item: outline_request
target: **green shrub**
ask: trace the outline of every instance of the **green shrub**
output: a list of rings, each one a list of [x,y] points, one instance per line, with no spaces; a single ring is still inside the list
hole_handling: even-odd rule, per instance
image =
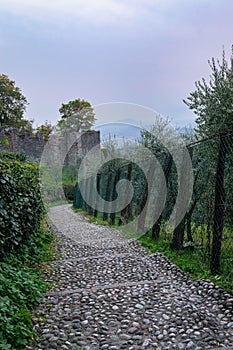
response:
[[[38,168],[34,163],[22,162],[16,160],[12,161],[0,160],[0,259],[5,255],[17,249],[22,244],[31,240],[34,233],[39,228],[42,217],[43,217],[44,209],[40,194],[40,190],[38,178]]]
[[[24,162],[29,161],[29,160],[28,156],[24,153],[19,153],[3,151],[1,152],[0,153],[0,159],[6,161],[13,161],[18,160],[16,161]]]
[[[4,262],[0,262],[0,349],[20,350],[24,350],[27,344],[35,335],[33,328],[31,310],[40,300],[47,288],[46,284],[41,278],[41,271],[38,262],[50,260],[51,254],[51,243],[53,239],[53,234],[49,231],[40,229],[30,242],[21,246],[17,253],[11,254],[4,258]]]
[[[60,200],[64,200],[64,194],[62,188],[62,182],[60,176],[60,172],[59,167],[58,165],[54,165],[50,166],[46,165],[47,166],[40,166],[40,178],[42,183],[42,187],[43,199],[45,203],[49,204]]]
[[[27,158],[22,155],[7,153],[0,153],[0,349],[9,350],[23,350],[28,342],[34,335],[31,311],[33,307],[37,304],[47,288],[47,286],[41,278],[41,262],[50,261],[53,252],[50,246],[53,239],[53,234],[42,227],[42,219],[45,213],[40,193],[39,176],[39,169],[34,163],[30,163]]]
[[[63,166],[62,173],[62,179],[63,183],[71,183],[75,184],[77,182],[78,176],[78,171],[81,160],[79,158],[76,165],[72,164],[67,164]]]

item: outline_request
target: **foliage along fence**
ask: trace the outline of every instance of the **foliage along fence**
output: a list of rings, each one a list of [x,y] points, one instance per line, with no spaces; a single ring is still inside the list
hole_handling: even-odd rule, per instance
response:
[[[28,161],[26,156],[22,155],[9,153],[0,153],[0,259],[5,255],[13,251],[29,240],[39,227],[44,212],[44,208],[41,200],[39,183],[38,178],[38,166]]]
[[[232,170],[233,160],[233,133],[225,133],[205,140],[193,143],[187,146],[192,162],[194,178],[193,193],[190,205],[183,219],[172,233],[166,232],[166,224],[170,216],[175,203],[178,191],[177,174],[176,167],[170,153],[166,149],[156,155],[162,167],[166,182],[167,192],[165,204],[161,214],[153,225],[145,228],[148,224],[146,214],[140,215],[145,207],[148,195],[148,185],[144,173],[136,164],[116,159],[102,167],[95,178],[89,178],[76,184],[75,190],[74,207],[83,209],[89,214],[115,225],[125,224],[138,217],[137,228],[138,232],[149,231],[154,241],[162,236],[169,241],[173,250],[192,249],[200,249],[204,260],[209,263],[211,271],[215,274],[220,272],[220,264],[224,259],[225,265],[232,266],[233,258],[233,186],[233,174]],[[130,180],[134,190],[132,201],[119,212],[114,211],[114,201],[117,197],[116,185],[120,179]],[[84,187],[84,198],[90,199],[93,194],[91,182],[96,181],[97,190],[101,197],[112,204],[111,214],[102,208],[101,213],[87,204],[80,191],[80,187]],[[91,203],[96,202],[97,198],[92,198]],[[127,203],[127,190],[124,196]],[[155,211],[157,206],[156,201],[154,205]]]

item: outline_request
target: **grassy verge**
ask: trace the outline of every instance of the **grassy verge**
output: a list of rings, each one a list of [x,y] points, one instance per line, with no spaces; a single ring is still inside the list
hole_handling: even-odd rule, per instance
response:
[[[59,201],[50,202],[47,206],[46,208],[48,209],[54,207],[67,204],[73,204],[73,201],[69,200],[57,200]]]
[[[53,238],[53,233],[47,229],[43,226],[34,236],[32,240],[27,245],[23,245],[20,250],[9,255],[0,262],[0,349],[9,350],[23,350],[30,339],[34,337],[32,317],[31,311],[35,305],[39,302],[41,298],[47,289],[48,285],[43,280],[41,276],[44,262],[50,261],[54,254],[52,246]]]
[[[77,209],[73,207],[72,207],[74,212],[79,213],[83,215],[88,219],[90,223],[97,223],[99,225],[106,226],[110,226],[116,228],[118,228],[118,226],[112,225],[107,221],[102,220],[99,214],[97,218],[88,214],[88,213],[81,209]]]
[[[170,241],[165,239],[162,235],[158,240],[155,241],[151,239],[149,234],[139,237],[139,242],[153,253],[159,252],[163,253],[167,257],[184,271],[189,273],[190,277],[194,279],[209,279],[232,295],[233,293],[233,286],[232,282],[233,278],[232,265],[233,258],[223,254],[222,259],[222,275],[212,275],[210,272],[208,263],[207,259],[204,258],[202,249],[197,247],[193,250],[185,249],[179,252],[174,252],[170,247]]]
[[[197,243],[193,250],[187,248],[177,252],[173,251],[170,246],[171,238],[162,234],[158,240],[152,240],[149,233],[146,234],[137,239],[141,244],[153,253],[159,252],[163,254],[184,271],[189,273],[190,277],[194,279],[209,279],[229,293],[233,295],[233,271],[232,267],[233,261],[233,254],[229,252],[229,247],[223,244],[221,264],[222,266],[222,274],[214,276],[210,273],[208,260],[203,249]],[[120,231],[128,237],[135,236],[134,232],[130,232],[129,229],[124,226],[116,226],[118,225],[111,226],[108,221],[102,221],[100,214],[98,218],[89,215],[81,209],[74,209],[75,212],[81,213],[87,217],[90,222],[95,222],[100,225],[110,226]]]

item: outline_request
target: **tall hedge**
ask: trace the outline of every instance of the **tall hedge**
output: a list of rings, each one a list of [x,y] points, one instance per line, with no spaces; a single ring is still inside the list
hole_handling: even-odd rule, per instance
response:
[[[31,239],[33,235],[39,227],[42,217],[44,213],[44,209],[40,194],[40,190],[38,176],[38,166],[25,160],[24,161],[14,160],[14,157],[4,157],[3,160],[0,155],[0,258],[18,248],[21,244],[25,243]]]

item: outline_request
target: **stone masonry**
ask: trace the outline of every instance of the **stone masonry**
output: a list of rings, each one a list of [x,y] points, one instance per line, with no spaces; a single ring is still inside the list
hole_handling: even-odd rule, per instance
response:
[[[44,148],[48,141],[42,133],[34,133],[29,130],[21,132],[16,128],[0,128],[0,138],[7,139],[9,144],[0,143],[0,150],[19,153],[24,153],[28,155],[31,160],[35,161],[39,161],[43,152]],[[78,157],[84,156],[92,147],[100,144],[100,131],[89,131],[82,134],[79,140],[73,144],[66,158],[66,163],[76,163]],[[60,152],[59,145],[61,144],[60,137],[56,137],[56,142],[54,142],[54,146],[56,149],[57,154]]]

